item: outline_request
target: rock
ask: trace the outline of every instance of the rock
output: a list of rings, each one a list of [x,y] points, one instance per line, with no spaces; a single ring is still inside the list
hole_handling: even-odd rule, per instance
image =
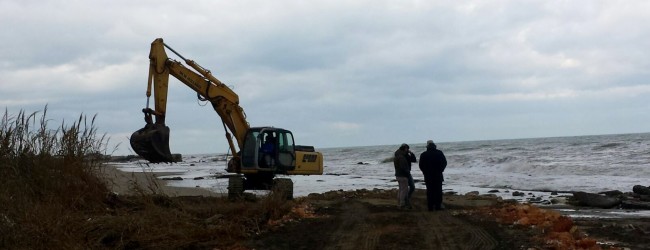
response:
[[[617,206],[621,203],[620,199],[592,193],[580,192],[573,192],[573,198],[578,201],[578,205],[585,206],[603,208],[612,208]]]
[[[491,190],[487,192],[489,193],[498,193],[501,191],[494,189],[496,190]]]
[[[639,185],[635,185],[633,188],[633,192],[638,194],[645,195],[650,195],[650,188],[649,188],[645,186]]]
[[[172,154],[172,161],[175,162],[180,162],[184,161],[182,159],[182,154]]]
[[[193,180],[202,180],[205,178],[203,177],[197,177],[193,178]]]
[[[472,191],[465,194],[467,196],[478,196],[479,194],[479,192],[477,191]]]
[[[625,209],[639,209],[650,210],[650,202],[639,201],[631,200],[626,200],[621,202],[621,207]]]
[[[640,195],[639,198],[639,200],[644,201],[650,202],[650,195]]]
[[[125,156],[111,156],[110,159],[111,162],[127,162],[139,160],[143,159],[140,156],[136,155],[129,155]]]
[[[164,178],[161,179],[165,180],[183,180],[183,178],[181,177],[168,177]]]
[[[512,196],[524,196],[525,194],[523,192],[515,191],[512,193]]]
[[[598,194],[602,194],[608,196],[617,197],[623,194],[624,193],[618,190],[613,190],[611,191],[606,191],[598,193]]]
[[[558,195],[558,192],[554,191],[549,194],[551,195]]]

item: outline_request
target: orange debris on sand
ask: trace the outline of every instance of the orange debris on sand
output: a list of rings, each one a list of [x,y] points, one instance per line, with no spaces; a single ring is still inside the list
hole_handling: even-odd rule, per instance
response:
[[[527,226],[541,229],[545,234],[541,240],[549,247],[555,249],[587,249],[592,250],[601,249],[596,240],[587,237],[578,231],[571,218],[562,215],[556,211],[543,209],[529,204],[506,204],[499,207],[488,207],[480,210],[482,212],[492,216],[501,224],[507,224]]]
[[[306,203],[299,203],[291,208],[291,212],[287,214],[276,220],[270,220],[266,223],[271,226],[276,226],[281,225],[285,223],[300,219],[307,218],[313,218],[317,217],[312,206]]]

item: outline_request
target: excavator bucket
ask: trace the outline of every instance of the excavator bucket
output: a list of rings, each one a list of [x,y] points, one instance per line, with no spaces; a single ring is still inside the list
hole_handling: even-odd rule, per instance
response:
[[[137,154],[152,163],[169,162],[176,162],[169,149],[169,128],[163,124],[149,124],[133,133],[130,139],[131,146]]]

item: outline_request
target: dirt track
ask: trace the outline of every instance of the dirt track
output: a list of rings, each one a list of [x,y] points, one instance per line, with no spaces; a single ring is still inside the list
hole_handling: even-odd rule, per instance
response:
[[[447,211],[438,212],[412,211],[396,211],[394,207],[385,206],[379,207],[371,203],[354,200],[341,205],[342,212],[339,217],[340,225],[330,233],[328,244],[325,244],[324,249],[362,249],[366,250],[375,249],[403,249],[407,247],[418,249],[493,249],[497,244],[496,240],[480,228],[471,225],[454,217]],[[363,232],[357,234],[350,232]]]
[[[503,232],[503,230],[489,230],[497,224],[488,225],[484,223],[476,224],[470,220],[464,219],[456,213],[459,204],[469,205],[476,204],[471,201],[450,201],[454,206],[444,211],[426,212],[423,193],[417,193],[412,201],[416,204],[413,210],[398,210],[392,195],[382,197],[360,198],[356,197],[344,199],[310,199],[316,210],[321,217],[287,225],[275,231],[261,236],[251,242],[248,247],[259,249],[323,249],[327,250],[368,249],[510,249],[527,240],[523,237],[520,242],[514,242],[503,239],[503,235],[492,235],[487,231],[498,231]]]

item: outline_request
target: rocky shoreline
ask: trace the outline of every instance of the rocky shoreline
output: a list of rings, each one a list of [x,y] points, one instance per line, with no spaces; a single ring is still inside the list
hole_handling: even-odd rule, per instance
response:
[[[569,201],[569,204],[577,206],[581,206],[598,208],[609,209],[639,209],[650,210],[650,187],[640,185],[636,185],[632,188],[632,192],[622,192],[618,190],[609,191],[597,193],[578,192],[574,192],[572,197]]]

